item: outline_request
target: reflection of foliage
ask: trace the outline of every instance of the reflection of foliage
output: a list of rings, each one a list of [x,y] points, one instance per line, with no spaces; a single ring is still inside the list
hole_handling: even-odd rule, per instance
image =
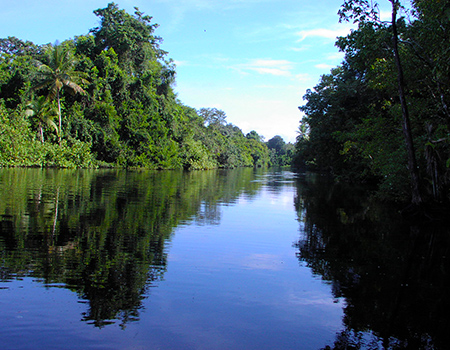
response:
[[[321,177],[299,182],[296,204],[299,215],[304,224],[304,235],[298,244],[300,260],[306,262],[313,272],[332,284],[334,296],[345,298],[346,302],[344,323],[347,327],[337,338],[333,349],[380,349],[369,345],[373,341],[384,348],[397,349],[402,348],[415,349],[434,348],[439,349],[449,342],[446,326],[449,322],[450,304],[448,300],[450,289],[448,272],[450,267],[447,258],[450,241],[447,226],[430,222],[426,227],[405,225],[395,210],[378,205],[362,195],[358,189],[327,183]]]
[[[256,170],[248,168],[225,172],[220,170],[186,173],[175,171],[169,172],[98,170],[94,171],[84,170],[0,169],[0,211],[2,215],[0,229],[0,250],[3,259],[0,274],[2,281],[25,276],[33,276],[47,285],[62,284],[76,293],[89,304],[88,310],[82,318],[100,328],[119,319],[123,328],[128,322],[138,319],[142,301],[150,283],[161,280],[166,269],[165,245],[175,227],[182,223],[194,220],[207,223],[216,223],[220,218],[219,203],[233,202],[241,194],[253,195],[261,184],[252,181]]]

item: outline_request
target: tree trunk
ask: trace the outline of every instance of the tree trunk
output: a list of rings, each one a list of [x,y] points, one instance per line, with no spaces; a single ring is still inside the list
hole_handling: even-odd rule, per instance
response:
[[[399,0],[389,0],[392,4],[392,18],[393,42],[394,56],[397,68],[398,87],[403,119],[402,127],[405,139],[408,159],[408,164],[411,180],[412,197],[411,199],[413,204],[418,205],[422,204],[422,198],[420,188],[420,178],[415,155],[415,152],[410,123],[408,108],[407,106],[404,88],[404,80],[403,71],[398,49],[398,35],[396,23],[397,17],[397,13],[399,4]]]
[[[39,126],[39,132],[41,139],[41,143],[44,143],[44,138],[43,127],[40,121]]]
[[[58,142],[60,146],[61,144],[61,139],[62,129],[61,106],[59,92],[59,90],[57,90],[57,94],[58,112],[59,123],[58,138]]]

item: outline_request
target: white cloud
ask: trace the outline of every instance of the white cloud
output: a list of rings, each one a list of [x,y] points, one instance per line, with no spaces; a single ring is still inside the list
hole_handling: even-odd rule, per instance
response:
[[[383,21],[390,21],[392,18],[392,12],[389,10],[384,10],[380,11],[380,19]]]
[[[293,47],[288,50],[296,52],[301,52],[306,51],[311,49],[311,48],[307,46],[304,46],[300,47]]]
[[[326,64],[319,64],[315,65],[316,68],[323,69],[327,69],[329,70],[336,67],[337,66]]]
[[[253,270],[259,269],[262,270],[266,270],[279,271],[284,267],[283,262],[281,256],[270,254],[252,254],[246,257],[245,257],[243,263],[242,261],[242,266]]]
[[[249,62],[250,63],[236,65],[232,68],[244,73],[248,73],[248,71],[252,71],[256,72],[260,74],[267,74],[276,76],[280,76],[291,77],[292,75],[293,63],[287,60],[258,59],[256,59]]]
[[[333,53],[328,55],[327,58],[329,60],[342,60],[344,57],[344,53],[342,52],[336,52],[338,53]]]
[[[295,74],[295,78],[300,82],[308,82],[312,79],[311,78],[310,74],[306,73],[300,73],[296,75]]]
[[[292,62],[285,60],[281,60],[261,59],[256,59],[251,62],[252,65],[259,66],[276,67],[281,66],[290,67],[292,64]]]
[[[291,74],[289,71],[281,69],[275,68],[256,67],[250,68],[248,68],[261,74],[268,74],[278,76],[291,76]]]
[[[176,66],[178,67],[182,66],[186,66],[190,64],[187,61],[175,60],[173,61]]]
[[[304,30],[297,33],[296,33],[300,38],[296,41],[300,42],[304,40],[309,37],[319,37],[329,39],[336,39],[336,37],[341,36],[345,36],[349,34],[351,29],[350,27],[345,27],[337,29],[331,30],[333,29],[320,28],[309,30]]]

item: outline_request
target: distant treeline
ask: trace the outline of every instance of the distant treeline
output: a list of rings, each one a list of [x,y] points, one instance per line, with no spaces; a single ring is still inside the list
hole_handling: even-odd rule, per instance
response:
[[[81,167],[115,166],[124,167],[140,167],[152,169],[186,169],[229,168],[247,166],[279,165],[282,154],[271,152],[263,137],[254,131],[244,135],[241,129],[227,122],[225,112],[214,108],[193,109],[179,101],[172,88],[176,75],[174,63],[160,47],[161,38],[153,34],[158,25],[152,23],[152,18],[137,10],[132,16],[111,2],[106,8],[93,11],[100,18],[100,25],[89,33],[64,42],[40,46],[11,37],[0,39],[0,166]]]
[[[434,200],[439,202],[448,201],[450,196],[450,45],[450,1],[413,0],[406,10],[399,0],[383,1],[393,6],[389,21],[381,21],[376,3],[362,0],[346,0],[339,11],[340,19],[356,22],[359,26],[347,36],[338,38],[336,45],[345,55],[344,61],[329,74],[323,75],[318,85],[304,95],[305,105],[299,107],[305,115],[301,121],[295,148],[295,162],[297,166],[309,166],[316,170],[327,171],[344,180],[377,183],[380,194],[392,199],[404,200],[410,198],[414,204],[419,205],[425,201]]]

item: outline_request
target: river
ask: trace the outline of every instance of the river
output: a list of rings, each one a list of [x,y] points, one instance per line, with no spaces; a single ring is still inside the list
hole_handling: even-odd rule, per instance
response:
[[[246,169],[191,172],[161,171],[18,169],[0,169],[0,314],[0,349],[318,349],[444,349],[447,343],[450,288],[448,254],[450,246],[448,228],[441,223],[411,224],[403,221],[396,211],[374,201],[361,189],[332,183],[315,174],[297,174],[286,170]]]

